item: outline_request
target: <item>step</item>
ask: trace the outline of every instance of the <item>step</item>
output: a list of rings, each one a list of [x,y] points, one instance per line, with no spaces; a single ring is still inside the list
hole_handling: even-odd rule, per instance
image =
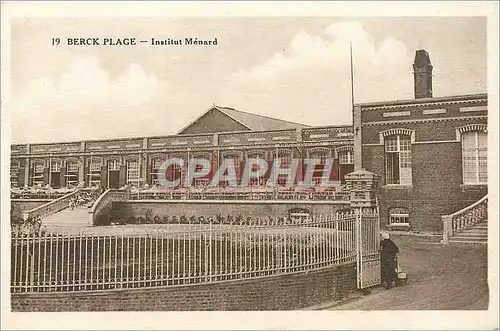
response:
[[[482,229],[488,229],[488,225],[486,224],[477,224],[473,226],[473,228]]]
[[[467,231],[458,232],[455,234],[456,236],[461,235],[482,235],[486,236],[488,235],[488,231],[486,230],[465,230]]]
[[[486,245],[487,243],[487,241],[472,241],[466,240],[468,241],[456,240],[449,240],[448,243],[457,244],[475,244]]]
[[[464,242],[462,241],[473,242],[477,241],[480,242],[487,242],[489,238],[485,237],[469,236],[455,236],[449,239],[451,241],[455,241],[455,242],[459,241]]]
[[[456,232],[459,233],[483,233],[487,234],[488,233],[488,229],[486,229],[478,228],[480,229],[475,228],[464,230],[460,232]]]

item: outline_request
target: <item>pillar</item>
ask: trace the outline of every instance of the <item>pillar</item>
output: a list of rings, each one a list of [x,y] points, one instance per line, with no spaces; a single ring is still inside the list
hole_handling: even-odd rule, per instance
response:
[[[83,156],[82,155],[79,159],[80,163],[79,169],[78,182],[78,186],[81,182],[85,182],[85,161]]]
[[[30,181],[29,181],[31,174],[31,167],[30,160],[31,159],[27,158],[25,160],[24,178],[24,186],[28,186],[30,185]]]
[[[373,173],[364,169],[361,169],[350,173],[345,176],[347,187],[350,193],[350,205],[352,209],[359,208],[371,208],[377,206],[377,200],[376,196],[377,188],[380,176]]]

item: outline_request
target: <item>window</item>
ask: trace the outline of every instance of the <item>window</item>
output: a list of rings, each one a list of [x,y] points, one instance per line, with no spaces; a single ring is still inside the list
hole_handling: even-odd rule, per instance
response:
[[[402,135],[395,135],[385,138],[386,166],[386,184],[411,185],[412,183],[411,145],[410,136]]]
[[[353,151],[342,151],[344,152],[339,152],[339,164],[352,164],[354,163],[353,158]]]
[[[328,177],[323,179],[323,171],[325,167],[326,161],[329,157],[329,152],[327,151],[317,151],[319,152],[312,153],[309,158],[312,158],[319,159],[319,163],[315,168],[315,169],[313,173],[313,183],[318,185],[322,183],[324,179],[325,180],[329,180],[329,178]]]
[[[90,163],[88,177],[89,175],[89,183],[90,187],[99,186],[101,182],[101,170],[102,164],[101,160],[92,160]]]
[[[487,133],[483,131],[472,131],[470,132],[466,132],[462,134],[462,152],[463,184],[487,184]]]
[[[160,157],[152,159],[151,166],[151,174],[150,172],[151,178],[151,183],[154,185],[159,185],[158,170],[164,161],[163,158],[158,158]]]
[[[20,165],[19,161],[13,161],[11,162],[10,171],[10,177],[11,187],[18,187],[18,180]]]
[[[389,224],[392,226],[408,226],[409,224],[409,214],[407,209],[405,208],[392,208],[389,213]]]
[[[127,173],[127,184],[132,185],[139,186],[140,168],[139,162],[135,160],[131,161],[127,161],[126,167]]]
[[[228,175],[233,173],[233,170],[236,175],[236,179],[237,183],[239,183],[241,174],[240,169],[240,164],[241,162],[239,157],[237,156],[228,155],[224,157],[226,162],[227,168],[224,174],[222,174],[221,173],[221,177],[225,174]],[[219,186],[225,187],[229,185],[230,183],[231,182],[221,180],[219,183]]]
[[[44,165],[40,163],[34,163],[33,166],[32,171],[32,175],[31,179],[32,181],[32,185],[43,185],[44,171]]]
[[[309,223],[311,220],[311,214],[308,210],[300,208],[298,208],[290,210],[289,216],[292,223],[293,224],[298,224]]]
[[[78,185],[78,176],[79,170],[78,163],[76,162],[67,162],[66,165],[66,175],[65,173],[67,187],[74,186]]]
[[[261,169],[258,164],[253,164],[251,169],[249,169],[249,178],[248,182],[249,186],[260,186],[264,185],[264,181],[263,176],[266,174],[262,171],[265,169]],[[248,159],[254,159],[259,160],[258,162],[264,158],[262,156],[258,154],[253,154],[255,155],[250,155],[249,154]],[[255,173],[256,178],[250,178],[250,173]]]

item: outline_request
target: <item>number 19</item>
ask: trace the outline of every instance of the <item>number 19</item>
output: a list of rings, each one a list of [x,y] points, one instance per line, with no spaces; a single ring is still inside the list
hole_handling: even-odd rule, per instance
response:
[[[52,38],[52,45],[59,45],[60,43],[60,38]]]

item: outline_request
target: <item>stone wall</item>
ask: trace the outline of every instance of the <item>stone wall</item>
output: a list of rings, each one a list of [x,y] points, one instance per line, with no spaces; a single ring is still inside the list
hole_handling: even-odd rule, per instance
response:
[[[22,213],[26,211],[30,210],[47,203],[53,200],[49,199],[11,199],[11,215],[17,217],[23,217]]]
[[[290,210],[298,208],[307,210],[314,215],[331,215],[341,209],[349,207],[349,201],[302,202],[276,201],[212,201],[195,200],[191,201],[173,200],[169,201],[155,200],[130,200],[126,202],[113,202],[111,218],[116,220],[120,219],[124,220],[133,217],[145,217],[146,211],[151,209],[153,216],[157,215],[161,217],[166,216],[170,217],[174,216],[178,217],[184,215],[187,217],[193,216],[215,217],[219,215],[225,216],[230,215],[235,216],[240,215],[245,218],[250,216],[254,218],[258,217],[262,218],[273,217],[288,217]]]
[[[298,309],[333,300],[337,300],[349,292],[356,289],[356,267],[355,263],[341,265],[308,272],[300,272],[283,275],[265,276],[252,279],[224,281],[208,284],[200,284],[180,286],[95,291],[87,292],[16,293],[11,295],[11,309],[16,312],[25,311],[167,311],[198,310],[227,310],[231,311],[256,310],[287,310]]]

